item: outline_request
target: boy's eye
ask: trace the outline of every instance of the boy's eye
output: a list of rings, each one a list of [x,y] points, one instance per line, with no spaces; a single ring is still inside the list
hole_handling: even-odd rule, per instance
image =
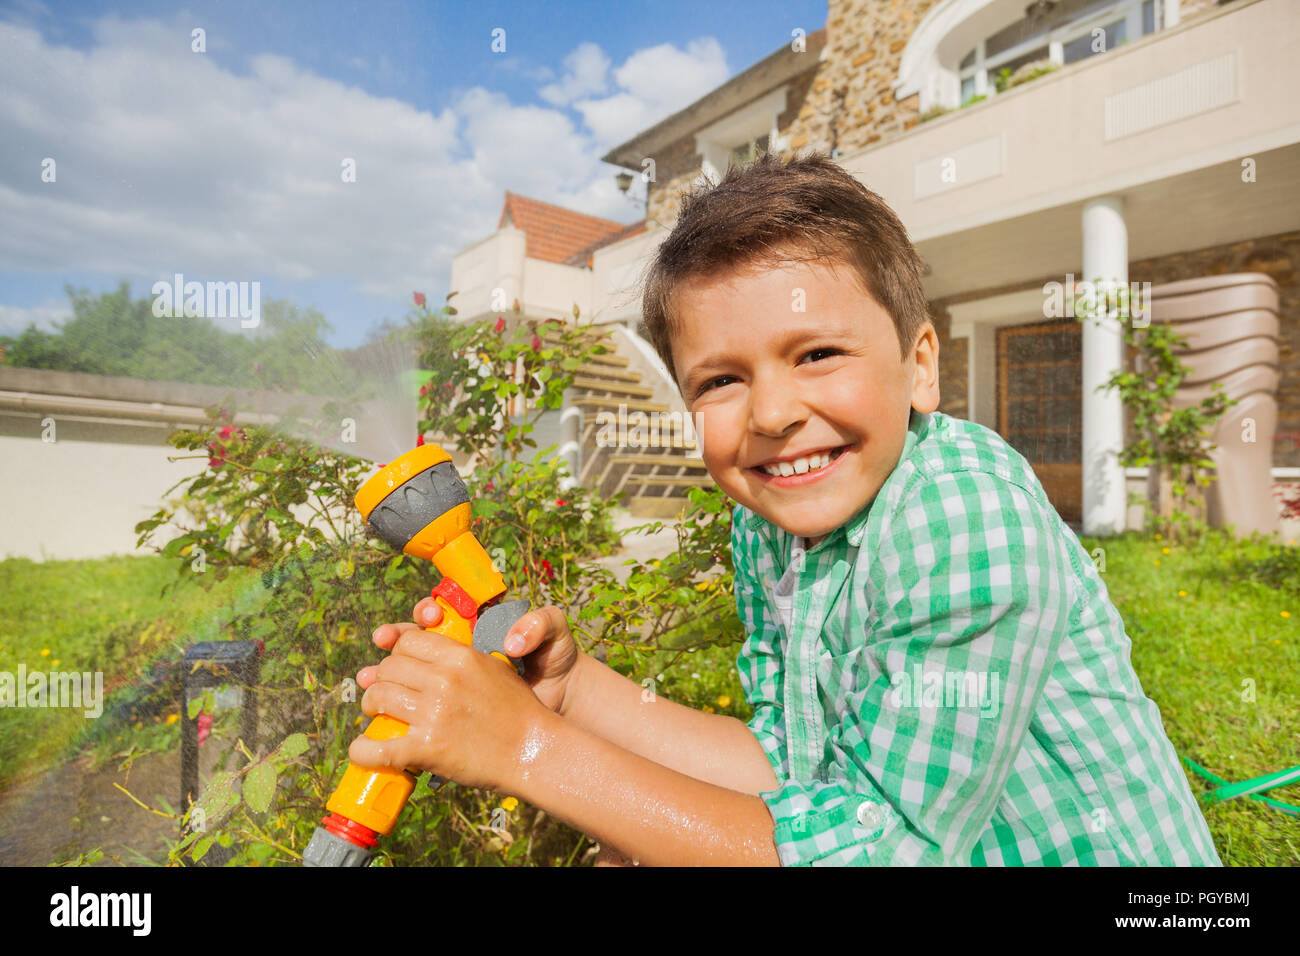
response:
[[[823,356],[827,357],[838,354],[842,354],[840,349],[829,347],[815,349],[809,352],[805,357],[817,360],[816,356]]]
[[[708,390],[714,387],[720,383],[724,383],[730,380],[731,376],[720,376],[702,384],[696,395],[697,398]]]

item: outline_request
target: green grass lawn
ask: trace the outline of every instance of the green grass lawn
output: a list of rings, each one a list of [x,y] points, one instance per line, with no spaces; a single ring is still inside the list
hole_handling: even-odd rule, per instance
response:
[[[185,646],[196,640],[223,640],[219,609],[257,578],[248,572],[236,573],[207,591],[188,579],[165,597],[159,596],[163,586],[177,577],[175,560],[146,556],[36,563],[25,559],[0,560],[0,670],[16,673],[21,664],[29,671],[104,672],[104,714],[96,721],[77,709],[0,708],[0,786],[74,753],[91,735],[98,721],[111,721],[114,704],[130,693],[155,660],[168,655],[178,661]],[[166,714],[156,717],[165,726]]]
[[[1107,539],[1084,539],[1085,548],[1104,548],[1105,570],[1102,576],[1133,643],[1132,660],[1147,694],[1159,705],[1167,732],[1178,754],[1233,782],[1300,764],[1300,560],[1295,547],[1281,553],[1257,542],[1236,543],[1219,534],[1191,547],[1128,535]],[[1295,818],[1245,797],[1203,807],[1219,853],[1227,865],[1300,865],[1300,831]],[[1300,806],[1300,787],[1292,785],[1272,792],[1274,798]],[[1199,795],[1215,787],[1189,771],[1193,793]]]
[[[1300,562],[1256,543],[1238,544],[1216,535],[1191,548],[1128,535],[1106,540],[1084,539],[1086,548],[1104,548],[1104,579],[1133,641],[1133,661],[1147,694],[1159,704],[1167,731],[1178,752],[1231,782],[1300,764]],[[158,590],[176,574],[173,561],[144,557],[36,564],[25,560],[0,561],[0,669],[102,670],[105,674],[106,719],[115,694],[125,693],[154,660],[170,654],[176,660],[189,642],[225,638],[222,607],[261,588],[253,572],[238,573],[208,592],[189,582],[163,599]],[[1243,797],[1205,808],[1220,856],[1229,865],[1300,865],[1300,843],[1295,818]],[[0,782],[71,756],[87,739],[88,720],[78,711],[0,709]],[[671,699],[747,719],[749,715],[734,667],[736,647],[702,649],[671,667],[656,690]],[[1300,788],[1289,786],[1271,795],[1290,803],[1300,803]],[[1194,794],[1206,792],[1212,785],[1189,773]],[[167,714],[153,718],[166,728]]]

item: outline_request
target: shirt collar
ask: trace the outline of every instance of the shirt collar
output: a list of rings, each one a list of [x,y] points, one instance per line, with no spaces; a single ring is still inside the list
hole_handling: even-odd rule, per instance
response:
[[[909,419],[909,427],[905,439],[905,444],[897,464],[876,496],[844,524],[833,531],[819,547],[827,544],[843,531],[849,545],[858,548],[864,535],[872,505],[888,487],[891,479],[898,469],[899,465],[909,457],[916,445],[926,433],[930,425],[932,416],[930,413],[923,414],[912,410]],[[771,531],[782,530],[757,513],[747,509],[746,526],[749,530],[763,530],[770,537]]]

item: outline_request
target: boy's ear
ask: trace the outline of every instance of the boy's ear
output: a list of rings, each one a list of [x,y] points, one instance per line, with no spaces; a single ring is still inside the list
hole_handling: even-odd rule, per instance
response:
[[[937,410],[940,401],[938,356],[939,352],[939,341],[933,324],[927,321],[918,334],[913,351],[915,366],[915,373],[912,397],[912,407],[919,413],[926,414]]]

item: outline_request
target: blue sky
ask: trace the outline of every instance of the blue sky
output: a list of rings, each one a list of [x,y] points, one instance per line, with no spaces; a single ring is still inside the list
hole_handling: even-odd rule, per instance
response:
[[[437,301],[447,292],[453,253],[495,229],[505,189],[627,223],[640,217],[640,207],[618,192],[602,154],[790,42],[791,30],[823,27],[827,0],[619,3],[257,3],[49,3],[0,1],[0,323],[0,335],[34,322],[46,328],[67,315],[66,283],[100,292],[126,280],[142,298],[154,282],[180,272],[188,279],[260,281],[262,299],[280,298],[319,309],[333,325],[335,345],[356,345],[377,322],[405,315],[414,289]],[[339,168],[345,158],[356,161],[356,183],[343,184]],[[191,50],[195,28],[205,30],[205,52]],[[41,181],[46,158],[55,159],[55,182]],[[505,53],[491,50],[496,28],[505,30]]]

